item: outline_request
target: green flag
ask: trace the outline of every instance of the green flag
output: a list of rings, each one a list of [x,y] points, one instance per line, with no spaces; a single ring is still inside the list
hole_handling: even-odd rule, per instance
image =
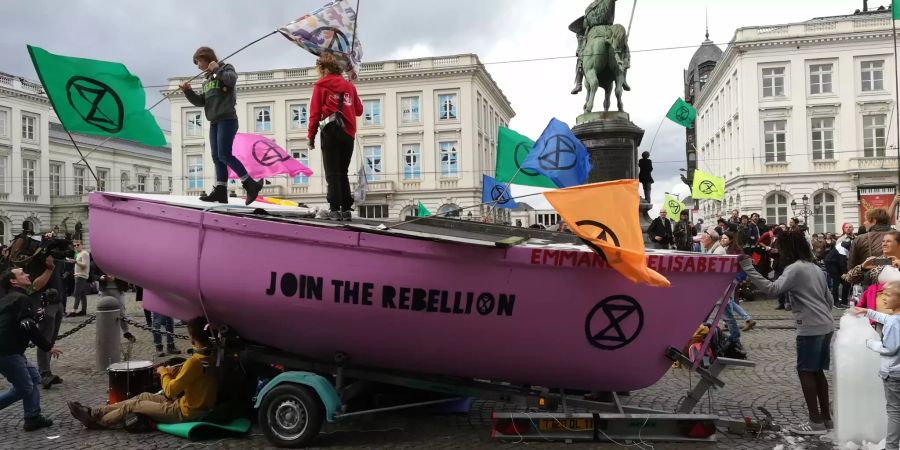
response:
[[[686,206],[673,196],[666,194],[664,201],[664,208],[668,214],[668,217],[672,220],[676,222],[680,221],[680,215],[682,211],[686,210]]]
[[[166,140],[155,119],[145,107],[145,92],[139,78],[131,74],[123,64],[103,61],[55,55],[40,48],[28,45],[28,49],[34,66],[46,93],[56,113],[66,131],[107,137],[109,136],[138,142],[150,146],[166,146]]]
[[[692,196],[695,199],[706,199],[723,200],[725,191],[725,179],[695,169],[693,177]]]
[[[418,217],[427,217],[432,215],[430,211],[419,201],[418,203],[417,216]]]
[[[524,161],[534,145],[534,141],[508,128],[500,127],[498,133],[498,139],[495,181],[499,183],[508,183],[550,188],[557,188],[556,184],[550,179],[531,170],[526,169],[520,170],[520,166]]]
[[[669,119],[678,124],[687,128],[691,127],[696,119],[697,112],[692,106],[679,97],[672,106],[666,116]]]
[[[896,20],[900,20],[900,0],[892,0],[892,11],[893,19]]]

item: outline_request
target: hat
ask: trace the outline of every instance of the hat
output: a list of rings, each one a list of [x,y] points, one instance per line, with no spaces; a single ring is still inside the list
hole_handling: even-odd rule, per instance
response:
[[[720,234],[715,231],[715,227],[710,227],[705,230],[705,231],[713,241],[718,241],[720,237],[719,235]]]

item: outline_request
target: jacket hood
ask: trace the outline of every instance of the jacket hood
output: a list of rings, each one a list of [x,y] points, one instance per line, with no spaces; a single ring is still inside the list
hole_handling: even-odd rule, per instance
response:
[[[333,92],[346,93],[350,91],[350,83],[341,76],[336,74],[330,74],[316,81],[315,86],[321,86]]]

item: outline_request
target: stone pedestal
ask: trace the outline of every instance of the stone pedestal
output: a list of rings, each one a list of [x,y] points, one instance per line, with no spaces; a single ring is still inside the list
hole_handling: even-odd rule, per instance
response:
[[[623,112],[593,112],[578,116],[573,132],[585,145],[591,157],[592,169],[588,178],[588,183],[592,183],[628,179],[636,179],[638,175],[638,149],[645,131],[631,122],[628,114]],[[641,227],[645,232],[650,223],[648,212],[652,205],[643,199],[643,190],[639,189],[640,193],[639,215]],[[650,244],[645,233],[645,244]]]

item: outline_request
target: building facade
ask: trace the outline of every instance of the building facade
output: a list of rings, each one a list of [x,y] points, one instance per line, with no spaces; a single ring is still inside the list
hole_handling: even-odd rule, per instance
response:
[[[724,202],[701,200],[700,212],[708,221],[737,208],[743,213],[759,212],[771,223],[783,223],[793,216],[805,220],[815,232],[838,231],[844,221],[858,226],[862,209],[871,206],[865,199],[873,193],[893,192],[897,181],[897,117],[891,12],[887,10],[816,19],[799,23],[738,29],[697,101],[698,168],[726,178],[726,196]]]
[[[684,100],[689,104],[696,107],[697,99],[705,87],[714,68],[722,58],[723,54],[722,50],[709,39],[709,34],[707,30],[705,39],[693,56],[687,68],[684,72]],[[686,160],[686,172],[682,177],[682,181],[690,187],[693,182],[693,170],[697,168],[697,151],[696,126],[694,124],[686,128],[686,146],[685,150]]]
[[[462,217],[479,218],[484,212],[481,207],[481,174],[493,175],[495,169],[497,129],[508,124],[514,113],[508,100],[475,55],[465,55],[364,63],[355,84],[364,106],[364,115],[357,119],[356,147],[350,169],[352,188],[356,188],[358,169],[364,164],[367,180],[367,199],[355,207],[359,217],[396,219],[415,214],[419,201],[433,213],[444,213],[465,207]],[[274,177],[261,195],[293,199],[312,206],[326,204],[326,184],[323,174],[320,144],[310,151],[306,139],[311,94],[317,78],[314,67],[239,73],[237,88],[237,108],[241,132],[260,134],[273,140],[315,173],[310,177]],[[173,170],[175,194],[196,195],[213,187],[214,177],[208,137],[208,125],[201,108],[193,107],[180,92],[171,96]],[[174,89],[187,78],[170,79],[170,88]],[[239,185],[231,183],[228,188],[243,196]],[[508,215],[507,210],[497,209],[497,214]]]
[[[84,241],[89,241],[88,224],[87,193],[94,190],[149,192],[168,193],[171,186],[171,154],[169,148],[156,148],[117,139],[104,140],[93,136],[72,134],[97,177],[93,177],[89,168],[82,160],[68,136],[56,118],[40,84],[17,76],[0,73],[0,242],[8,244],[15,235],[21,232],[25,221],[30,222],[31,229],[38,231],[57,230],[74,234],[79,231]]]

